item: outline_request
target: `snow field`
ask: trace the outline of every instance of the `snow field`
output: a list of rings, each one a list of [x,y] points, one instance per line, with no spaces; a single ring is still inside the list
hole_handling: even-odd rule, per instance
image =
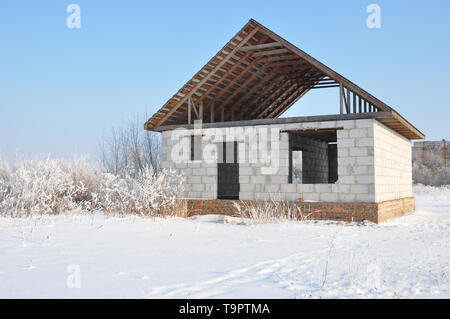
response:
[[[135,216],[115,217],[102,213],[72,212],[60,215],[25,218],[0,218],[0,297],[5,298],[287,298],[450,298],[450,188],[435,188],[415,185],[417,212],[379,225],[361,225],[331,222],[285,222],[253,225],[246,220],[229,218],[226,222],[218,216],[205,216],[188,219],[176,218],[144,218]]]

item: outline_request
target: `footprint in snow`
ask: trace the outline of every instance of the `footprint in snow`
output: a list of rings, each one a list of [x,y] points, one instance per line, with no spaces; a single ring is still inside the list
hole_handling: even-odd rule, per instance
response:
[[[17,266],[17,267],[25,269],[34,269],[37,267],[33,265],[33,261],[31,259],[28,265],[21,265]]]

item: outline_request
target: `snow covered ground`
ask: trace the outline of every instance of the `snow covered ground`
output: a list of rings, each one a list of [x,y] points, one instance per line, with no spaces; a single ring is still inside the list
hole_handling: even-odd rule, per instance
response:
[[[27,219],[0,218],[0,298],[7,298],[220,298],[450,298],[450,188],[442,189],[420,186],[415,186],[417,212],[380,225],[362,225],[326,222],[295,222],[258,225],[248,225],[232,219],[228,223],[218,222],[216,215],[187,220],[176,218],[163,219],[106,217],[102,214],[70,213],[64,215]]]

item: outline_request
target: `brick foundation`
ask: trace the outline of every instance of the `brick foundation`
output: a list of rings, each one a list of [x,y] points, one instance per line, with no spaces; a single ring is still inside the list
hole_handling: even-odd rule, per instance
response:
[[[330,220],[352,222],[350,221],[359,222],[366,220],[376,223],[384,222],[390,219],[402,216],[415,210],[415,197],[408,197],[406,198],[386,201],[378,203],[368,203],[352,202],[348,203],[334,202],[284,202],[284,204],[300,207],[304,216],[308,216],[308,219],[315,220]],[[238,216],[238,210],[235,205],[253,205],[257,201],[221,200],[183,199],[178,200],[184,202],[183,206],[186,211],[184,215],[187,216],[213,214],[223,214],[233,216]]]

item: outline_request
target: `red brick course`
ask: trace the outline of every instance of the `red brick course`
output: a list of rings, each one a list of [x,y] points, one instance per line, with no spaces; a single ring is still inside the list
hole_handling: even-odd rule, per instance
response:
[[[415,210],[415,197],[408,197],[400,199],[387,201],[379,203],[366,203],[352,202],[348,203],[334,202],[285,202],[285,204],[296,206],[301,208],[303,216],[307,216],[310,220],[330,220],[352,222],[361,222],[366,220],[376,223],[384,222],[390,219],[404,215]],[[225,200],[181,199],[178,201],[183,201],[185,211],[183,215],[187,216],[211,214],[222,214],[232,216],[238,216],[239,212],[234,203],[241,205],[251,205],[257,203],[253,201]]]

